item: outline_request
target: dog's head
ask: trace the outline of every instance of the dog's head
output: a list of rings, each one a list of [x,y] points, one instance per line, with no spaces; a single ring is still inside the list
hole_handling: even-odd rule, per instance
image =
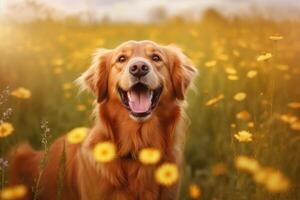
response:
[[[174,103],[178,101],[184,100],[185,92],[196,73],[197,72],[185,55],[177,48],[173,46],[162,46],[150,41],[128,41],[113,49],[101,49],[96,52],[92,65],[80,78],[84,84],[88,88],[96,95],[98,103],[113,101],[117,101],[124,106],[122,107],[128,110],[128,114],[135,120],[140,121],[148,119],[155,110],[158,105],[162,104],[166,105]]]

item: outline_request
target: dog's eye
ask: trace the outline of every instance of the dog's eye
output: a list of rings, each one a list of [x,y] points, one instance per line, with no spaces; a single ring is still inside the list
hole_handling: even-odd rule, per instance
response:
[[[152,56],[152,60],[156,62],[162,61],[161,60],[161,59],[157,54],[153,54]]]
[[[122,55],[118,57],[117,61],[121,63],[126,61],[126,57],[123,55]]]

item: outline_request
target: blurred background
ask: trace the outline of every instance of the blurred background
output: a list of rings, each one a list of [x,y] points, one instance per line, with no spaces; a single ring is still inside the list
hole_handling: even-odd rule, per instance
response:
[[[112,48],[127,40],[143,40],[148,39],[163,44],[173,43],[182,48],[195,64],[200,72],[197,78],[195,91],[189,92],[187,113],[191,121],[187,136],[185,152],[185,164],[180,199],[239,200],[283,199],[292,200],[300,199],[300,65],[299,61],[300,49],[300,2],[296,0],[185,0],[154,0],[150,1],[130,0],[118,1],[112,0],[0,0],[0,156],[4,157],[11,147],[26,140],[37,149],[42,149],[46,132],[49,143],[61,135],[76,127],[89,126],[94,122],[91,116],[93,97],[88,94],[78,95],[78,88],[72,83],[90,64],[92,54],[97,47]],[[6,183],[5,171],[9,165],[1,158],[0,163],[2,188]]]

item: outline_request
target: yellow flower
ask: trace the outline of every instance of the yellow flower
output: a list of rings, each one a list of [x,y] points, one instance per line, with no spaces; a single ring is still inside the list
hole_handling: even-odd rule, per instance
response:
[[[84,127],[78,127],[80,128],[76,128],[72,129],[69,133],[68,132],[66,136],[67,142],[69,142],[71,144],[77,144],[82,142],[86,137],[88,132],[88,128]]]
[[[60,66],[64,63],[64,60],[59,58],[55,59],[52,61],[52,63],[53,65]]]
[[[156,169],[155,174],[155,178],[158,183],[167,186],[169,186],[173,184],[177,181],[179,177],[179,173],[178,169],[176,165],[172,163],[164,163]]]
[[[66,82],[68,83],[65,83],[62,85],[62,89],[65,90],[70,90],[72,88],[73,84],[70,82]]]
[[[278,171],[274,171],[274,172],[269,174],[266,180],[265,185],[267,189],[271,192],[276,193],[280,192],[284,192],[289,189],[290,184],[289,180],[282,174]]]
[[[81,112],[86,110],[86,105],[82,104],[78,104],[76,107],[77,111],[80,111]]]
[[[189,194],[190,198],[195,199],[199,199],[201,195],[201,191],[199,187],[200,186],[198,186],[195,184],[190,184],[189,187]]]
[[[114,144],[110,142],[103,142],[96,144],[96,145],[93,150],[93,154],[94,158],[97,162],[104,162],[102,163],[108,162],[114,159],[116,155],[116,148]]]
[[[256,183],[263,184],[265,183],[270,173],[272,173],[273,169],[272,169],[268,167],[263,167],[265,168],[262,168],[258,170],[254,173],[253,178]]]
[[[272,54],[271,53],[268,53],[260,55],[257,57],[257,61],[261,62],[262,61],[266,61],[270,59],[271,57],[272,59]]]
[[[287,65],[280,64],[276,66],[278,70],[283,71],[287,71],[289,68],[289,66]]]
[[[257,183],[262,184],[266,187],[266,189],[274,193],[287,191],[290,185],[290,182],[280,171],[273,169],[269,167],[265,167],[257,171],[254,175],[254,179]]]
[[[226,71],[227,74],[229,74],[233,75],[237,73],[236,69],[235,69],[232,67],[226,67],[225,71]]]
[[[296,109],[300,109],[300,102],[290,102],[289,104],[288,102],[288,107],[291,108]]]
[[[214,105],[224,98],[224,96],[225,95],[222,94],[218,95],[218,96],[207,101],[205,105],[207,106],[211,106]]]
[[[237,169],[251,173],[254,173],[260,169],[260,165],[259,164],[255,159],[244,156],[238,156],[235,160],[235,165]]]
[[[0,138],[3,137],[5,137],[11,134],[14,130],[14,129],[11,123],[3,122],[5,123],[1,123],[0,126]]]
[[[20,87],[16,89],[11,92],[11,95],[18,98],[23,99],[27,99],[31,97],[31,93],[30,90],[27,89],[23,87]]]
[[[269,39],[274,41],[278,41],[283,39],[283,36],[277,36],[273,35],[275,36],[270,36]]]
[[[254,122],[248,122],[247,125],[249,128],[253,128],[255,126]]]
[[[251,116],[249,112],[245,111],[240,111],[242,112],[238,112],[236,115],[236,117],[237,119],[246,121],[250,119]]]
[[[233,123],[231,124],[230,125],[231,128],[236,128],[236,124]]]
[[[236,133],[234,136],[239,142],[249,142],[253,141],[253,135],[247,131],[239,131],[237,135]]]
[[[216,65],[218,63],[216,62],[218,61],[213,60],[205,62],[205,66],[208,67],[212,67]]]
[[[284,114],[280,116],[280,118],[283,122],[291,124],[297,121],[298,120],[297,116],[296,116],[289,114]]]
[[[296,122],[291,123],[290,128],[294,130],[300,131],[300,121],[296,121]]]
[[[255,78],[253,77],[257,76],[257,71],[255,70],[251,70],[247,72],[247,77],[250,78]]]
[[[241,92],[239,93],[238,93],[234,95],[234,99],[237,101],[243,101],[247,96],[247,94],[242,92]]]
[[[237,57],[241,56],[240,55],[240,52],[236,50],[233,50],[233,55]]]
[[[239,80],[239,77],[235,75],[229,75],[227,76],[228,80],[234,80],[232,81]]]
[[[142,162],[144,164],[155,164],[160,160],[161,156],[161,154],[159,150],[154,148],[146,148],[142,149],[139,153],[139,158],[140,162]]]
[[[1,192],[1,196],[0,194],[1,198],[0,199],[7,200],[19,199],[24,197],[27,193],[27,188],[23,185],[15,185],[17,186],[5,187]]]

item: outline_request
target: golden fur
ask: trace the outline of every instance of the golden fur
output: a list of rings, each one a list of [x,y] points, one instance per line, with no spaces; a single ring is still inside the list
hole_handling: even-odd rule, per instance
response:
[[[109,50],[105,49],[98,50],[91,66],[79,79],[83,86],[93,92],[97,99],[95,125],[90,129],[87,139],[81,144],[76,145],[67,143],[64,136],[59,138],[50,146],[48,162],[41,177],[40,184],[41,192],[37,199],[46,200],[56,199],[59,192],[57,184],[60,171],[64,171],[61,199],[84,200],[136,200],[140,199],[147,200],[173,200],[178,199],[178,187],[181,181],[170,187],[163,187],[155,182],[153,174],[156,166],[166,161],[176,163],[180,169],[182,162],[182,145],[185,133],[183,117],[183,104],[186,90],[196,74],[196,70],[184,54],[178,49],[172,46],[162,46],[150,41],[129,41],[114,49]],[[122,104],[116,89],[117,84],[124,88],[130,88],[130,81],[126,66],[128,62],[120,63],[115,61],[120,54],[125,54],[129,62],[133,59],[143,59],[150,63],[153,68],[147,80],[150,88],[161,84],[163,88],[158,104],[149,117],[140,119],[130,116],[128,111]],[[26,145],[22,145],[11,155],[11,163],[10,184],[24,183],[32,189],[39,173],[39,166],[43,153],[35,151]],[[118,158],[106,164],[100,164],[95,162],[91,154],[91,150],[99,141],[111,141],[116,145]],[[139,151],[146,147],[156,147],[162,152],[162,160],[155,166],[144,166],[136,158]],[[155,51],[161,58],[161,62],[153,62],[149,57]],[[65,154],[66,162],[64,169],[59,169],[61,158]],[[124,159],[129,153],[133,158]],[[27,199],[32,199],[32,193],[28,194]]]

